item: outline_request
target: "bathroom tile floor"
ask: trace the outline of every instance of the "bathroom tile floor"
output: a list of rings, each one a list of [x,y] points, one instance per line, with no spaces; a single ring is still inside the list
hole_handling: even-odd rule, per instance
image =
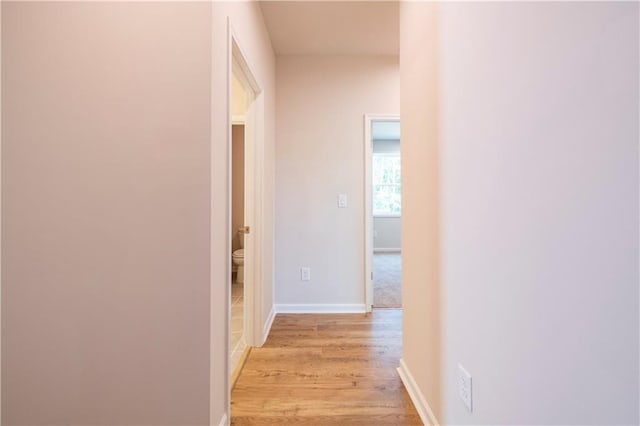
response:
[[[244,291],[243,283],[238,283],[234,281],[232,284],[231,299],[232,303],[231,310],[231,322],[230,345],[230,372],[233,372],[246,346],[243,335],[244,321]]]

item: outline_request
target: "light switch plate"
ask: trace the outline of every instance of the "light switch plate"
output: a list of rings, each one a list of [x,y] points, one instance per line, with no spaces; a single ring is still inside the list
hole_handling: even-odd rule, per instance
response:
[[[471,376],[464,368],[461,364],[458,364],[458,390],[459,396],[462,400],[469,411],[472,412],[472,380]]]
[[[311,278],[310,273],[310,268],[308,267],[301,267],[300,271],[301,273],[301,280],[304,281],[310,281]]]
[[[338,197],[338,207],[341,208],[346,208],[347,206],[347,195],[345,194],[339,194]]]

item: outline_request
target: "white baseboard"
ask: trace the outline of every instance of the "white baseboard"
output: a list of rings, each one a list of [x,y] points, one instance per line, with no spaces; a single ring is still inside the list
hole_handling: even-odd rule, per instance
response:
[[[222,417],[219,423],[219,426],[229,426],[230,424],[230,423],[227,417],[227,416],[226,412]]]
[[[275,305],[272,307],[266,322],[264,325],[262,332],[262,345],[265,342],[269,334],[274,320],[276,315]]]
[[[411,373],[403,359],[400,359],[400,366],[397,370],[406,389],[424,425],[435,426],[440,426],[425,397],[417,385]]]
[[[276,307],[276,313],[366,313],[366,308],[365,304],[278,304]]]
[[[374,248],[374,253],[401,253],[401,248]]]

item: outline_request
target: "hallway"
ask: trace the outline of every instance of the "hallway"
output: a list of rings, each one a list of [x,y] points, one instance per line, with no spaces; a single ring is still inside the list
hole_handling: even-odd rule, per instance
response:
[[[277,425],[288,424],[325,425],[417,425],[422,424],[396,370],[401,354],[402,310],[385,309],[366,314],[278,315],[273,324],[269,338],[262,348],[253,348],[232,393],[231,408],[233,425]]]
[[[640,2],[214,1],[200,2],[1,2],[0,203],[0,425],[13,425],[278,425],[640,425]],[[238,228],[246,232],[246,281],[241,288],[231,281]],[[402,260],[382,255],[401,268],[401,300],[395,291],[399,268],[372,272],[371,247],[380,253],[401,252]],[[244,123],[246,155],[234,165],[233,128]],[[402,129],[374,136],[373,122],[399,121]],[[247,93],[233,100],[233,71]],[[374,152],[380,159],[380,179],[374,180]],[[246,192],[232,191],[241,176]],[[232,374],[236,359],[245,371]]]

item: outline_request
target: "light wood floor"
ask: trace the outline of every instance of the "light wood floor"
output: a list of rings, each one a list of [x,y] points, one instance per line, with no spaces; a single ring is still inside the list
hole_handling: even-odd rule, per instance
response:
[[[422,425],[396,370],[401,354],[401,310],[376,310],[371,314],[277,315],[268,339],[263,348],[254,348],[249,357],[232,393],[231,403],[232,425],[371,425]]]

